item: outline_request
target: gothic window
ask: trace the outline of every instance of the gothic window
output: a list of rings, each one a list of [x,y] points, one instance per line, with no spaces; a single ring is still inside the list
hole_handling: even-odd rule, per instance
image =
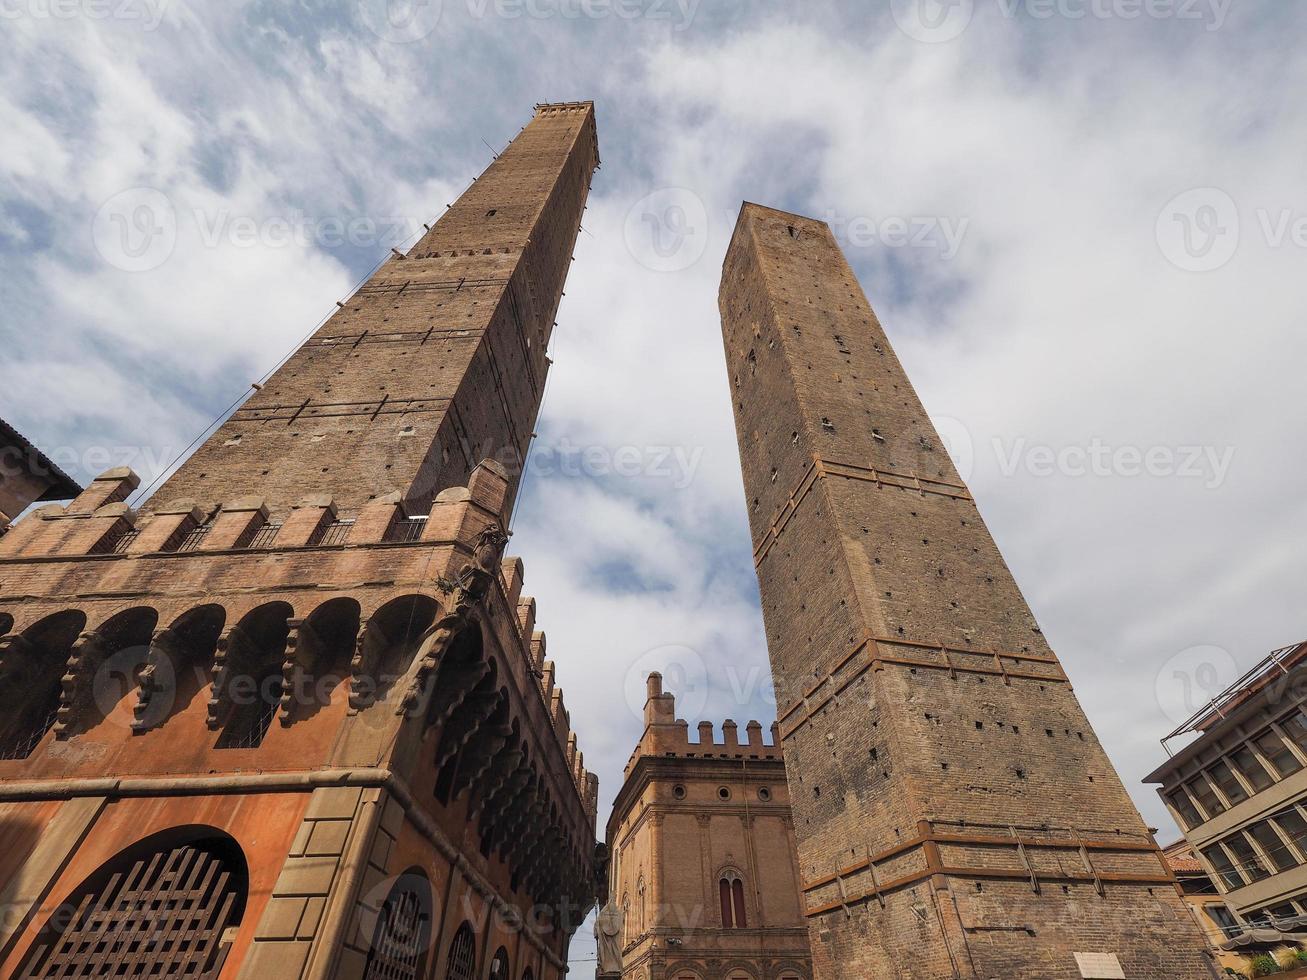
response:
[[[723,929],[747,928],[747,913],[745,903],[743,879],[740,874],[732,869],[722,872],[719,882],[719,894]]]
[[[375,926],[364,974],[364,980],[418,980],[426,973],[426,954],[430,945],[433,901],[429,882],[419,871],[408,871],[398,879],[384,902]]]
[[[493,958],[488,980],[510,980],[510,971],[509,956],[506,948],[500,947]]]
[[[454,938],[449,951],[446,976],[450,980],[475,980],[475,937],[470,924],[463,922]]]
[[[175,836],[166,844],[155,838],[130,849],[101,868],[70,896],[36,940],[17,976],[23,980],[78,976],[125,978],[189,977],[193,980],[213,980],[219,975],[231,944],[231,933],[243,914],[248,887],[248,876],[244,856],[231,838],[194,839],[178,844]]]

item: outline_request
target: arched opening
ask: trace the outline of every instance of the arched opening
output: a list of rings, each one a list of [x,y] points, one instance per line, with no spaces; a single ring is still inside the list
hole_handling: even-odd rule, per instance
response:
[[[186,710],[211,683],[214,656],[226,617],[226,610],[220,605],[208,604],[191,609],[176,619],[170,626],[155,633],[136,680],[139,690],[132,727],[134,732],[141,733],[163,725],[170,719]]]
[[[280,723],[287,725],[310,718],[330,705],[338,690],[348,676],[360,627],[360,604],[351,598],[337,598],[329,601],[318,607],[294,632],[294,666],[289,681],[289,697],[284,697]]]
[[[432,597],[421,595],[409,595],[390,601],[369,618],[360,641],[361,645],[351,680],[351,707],[361,710],[387,700],[393,689],[407,673],[423,636],[432,626],[438,611],[438,605]]]
[[[509,734],[507,692],[499,687],[495,665],[480,658],[481,649],[479,628],[471,628],[455,640],[440,667],[428,712],[440,725],[434,763],[437,773],[434,795],[439,802],[448,806],[468,786]],[[475,642],[463,638],[468,634],[475,634]]]
[[[509,955],[507,949],[501,946],[495,954],[492,960],[487,980],[511,980]]]
[[[364,972],[364,980],[419,980],[426,974],[427,956],[431,943],[434,902],[430,882],[420,870],[410,869],[397,879],[381,908],[373,934]]]
[[[523,972],[521,980],[534,980],[534,975],[532,969],[528,966]]]
[[[460,926],[451,944],[447,960],[446,973],[447,980],[475,980],[476,971],[475,935],[470,924],[464,921]]]
[[[10,615],[6,613],[0,613],[0,637],[7,636],[13,628],[14,622],[14,618]]]
[[[78,638],[70,653],[62,701],[64,708],[56,725],[56,735],[62,739],[93,729],[108,717],[121,702],[135,693],[139,669],[147,658],[158,615],[154,609],[141,607],[120,612]]]
[[[748,924],[743,879],[738,871],[729,869],[722,872],[719,879],[719,894],[723,929],[746,929]]]
[[[217,749],[252,749],[261,744],[280,705],[283,688],[283,670],[291,607],[284,602],[265,604],[248,614],[227,635],[224,649],[220,649],[211,702],[210,725],[223,728],[216,744]]]
[[[473,624],[462,630],[450,641],[441,658],[428,703],[424,737],[446,723],[460,706],[463,700],[491,669],[484,657],[483,641],[479,625]]]
[[[196,980],[212,980],[219,975],[231,945],[231,929],[242,921],[248,892],[248,871],[243,852],[233,839],[210,828],[193,827],[163,832],[128,848],[97,870],[68,897],[36,939],[17,976],[22,980],[46,980],[76,976],[127,978],[187,977]]]
[[[12,634],[0,639],[0,723],[0,760],[18,760],[27,758],[55,724],[62,694],[62,679],[71,649],[85,626],[85,615],[79,611],[66,611],[45,618],[19,634]]]

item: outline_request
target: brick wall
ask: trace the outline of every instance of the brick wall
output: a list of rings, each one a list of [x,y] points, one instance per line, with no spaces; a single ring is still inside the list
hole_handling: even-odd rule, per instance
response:
[[[1156,847],[1077,702],[1074,693],[826,224],[747,204],[728,254],[722,281],[721,312],[738,434],[818,977],[1080,977],[1074,952],[1116,953],[1129,977],[1208,977],[1208,959]]]

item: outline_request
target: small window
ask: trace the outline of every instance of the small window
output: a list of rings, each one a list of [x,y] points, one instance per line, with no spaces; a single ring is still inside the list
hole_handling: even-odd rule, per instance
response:
[[[685,786],[679,784],[673,787],[673,795],[676,800],[684,800],[687,795],[687,790]]]
[[[1271,728],[1253,737],[1253,742],[1258,750],[1282,778],[1298,771],[1303,767],[1296,756],[1277,732]]]
[[[770,802],[772,798],[772,793],[770,789],[766,787],[761,787],[758,791],[758,797],[761,802]]]
[[[1205,910],[1214,923],[1219,927],[1228,939],[1233,939],[1244,930],[1236,918],[1225,905],[1211,904],[1204,906]]]
[[[1238,866],[1252,883],[1268,877],[1270,873],[1244,833],[1237,832],[1222,840],[1233,856]]]
[[[486,213],[486,217],[494,217],[497,213],[497,209],[491,208]]]
[[[1307,848],[1307,822],[1299,810],[1294,807],[1290,807],[1276,814],[1272,818],[1286,837],[1300,849]]]
[[[474,980],[476,973],[475,937],[470,924],[464,922],[458,930],[451,945],[448,957],[446,974],[449,980]]]
[[[732,796],[731,791],[728,787],[719,787],[718,794],[719,799],[725,802],[730,800]]]
[[[1247,798],[1247,794],[1224,759],[1218,761],[1208,769],[1208,773],[1231,805],[1237,804]]]
[[[1166,795],[1167,800],[1179,816],[1185,830],[1190,830],[1204,822],[1188,795],[1181,787],[1173,792]]]
[[[1229,857],[1219,845],[1214,845],[1201,852],[1203,856],[1217,873],[1224,884],[1227,890],[1241,888],[1244,884],[1243,878],[1235,868]]]

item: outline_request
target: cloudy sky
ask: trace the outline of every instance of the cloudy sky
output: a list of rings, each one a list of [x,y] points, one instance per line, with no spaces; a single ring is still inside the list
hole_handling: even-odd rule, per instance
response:
[[[643,672],[666,666],[690,719],[773,717],[716,308],[720,263],[742,198],[829,219],[1145,817],[1170,837],[1175,830],[1141,779],[1162,757],[1157,741],[1196,701],[1275,647],[1302,638],[1307,506],[1302,399],[1307,205],[1304,183],[1307,9],[1271,0],[804,0],[436,0],[410,8],[401,1],[0,0],[0,336],[0,412],[83,477],[124,461],[153,476],[300,339],[390,250],[439,213],[544,101],[596,100],[602,158],[554,344],[555,367],[511,551],[522,556],[590,767],[601,774],[606,807],[638,731]],[[164,252],[121,249],[145,203],[162,201],[173,219]]]

